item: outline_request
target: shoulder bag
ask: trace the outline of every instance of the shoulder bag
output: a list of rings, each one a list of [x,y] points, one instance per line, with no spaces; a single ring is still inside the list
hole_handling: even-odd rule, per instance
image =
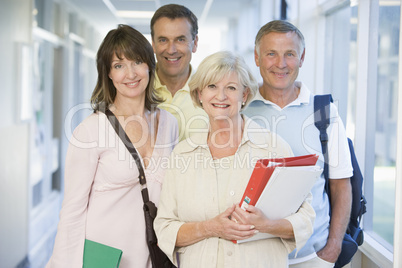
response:
[[[149,196],[146,183],[146,179],[143,167],[142,166],[140,158],[135,148],[127,135],[115,116],[111,111],[107,109],[105,113],[108,119],[118,135],[134,159],[138,168],[139,172],[139,181],[142,187],[141,192],[144,204],[143,207],[144,214],[146,227],[146,239],[148,247],[153,268],[175,268],[175,267],[165,253],[161,250],[157,244],[157,238],[153,227],[153,223],[157,213],[157,208],[153,202],[149,200]]]

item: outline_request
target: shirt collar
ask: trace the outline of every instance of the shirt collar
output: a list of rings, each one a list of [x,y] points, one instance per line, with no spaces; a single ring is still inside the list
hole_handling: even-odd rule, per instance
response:
[[[245,122],[241,143],[239,146],[240,147],[249,142],[253,144],[256,147],[266,148],[269,142],[269,139],[267,139],[267,135],[269,132],[269,130],[263,128],[256,122],[245,115],[241,114]],[[193,135],[186,139],[185,143],[187,143],[183,147],[181,151],[184,153],[188,153],[194,151],[198,148],[203,148],[207,150],[208,146],[207,142],[209,129],[206,128],[201,130],[197,133]]]
[[[168,90],[166,86],[166,85],[161,84],[160,78],[159,77],[157,71],[159,69],[159,65],[157,63],[156,66],[155,73],[154,86],[156,90],[160,90],[164,89]],[[193,68],[192,67],[190,63],[190,75],[186,82],[186,83],[183,88],[178,91],[185,91],[189,92],[190,90],[188,84],[189,81],[194,72]]]
[[[245,121],[245,125],[241,143],[242,145],[247,143],[248,142],[252,143],[254,146],[261,147],[266,147],[267,145],[267,135],[270,131],[262,127],[257,123],[255,121],[244,115],[243,116],[243,117]]]
[[[298,96],[295,100],[284,107],[285,108],[291,106],[299,106],[303,104],[309,104],[311,92],[310,91],[304,83],[299,81],[295,81],[295,85],[300,88],[300,91]],[[280,109],[281,109],[279,106],[272,102],[268,100],[264,99],[259,90],[257,90],[257,92],[254,98],[251,102],[257,101],[261,101],[265,103],[276,107]]]

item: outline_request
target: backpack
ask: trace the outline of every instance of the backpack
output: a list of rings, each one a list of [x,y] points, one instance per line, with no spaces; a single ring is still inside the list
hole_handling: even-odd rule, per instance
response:
[[[350,180],[352,188],[352,206],[349,224],[342,243],[342,249],[337,261],[336,262],[334,267],[339,268],[349,263],[359,247],[363,242],[364,238],[362,229],[360,228],[360,224],[362,216],[366,211],[366,200],[362,192],[363,177],[356,158],[352,141],[348,138],[349,149],[350,151],[353,170],[353,174]],[[316,95],[314,98],[314,116],[315,126],[320,130],[320,138],[324,160],[325,190],[327,193],[330,200],[328,169],[328,147],[327,149],[328,136],[326,131],[330,123],[330,104],[332,101],[332,96],[328,94],[326,95]]]

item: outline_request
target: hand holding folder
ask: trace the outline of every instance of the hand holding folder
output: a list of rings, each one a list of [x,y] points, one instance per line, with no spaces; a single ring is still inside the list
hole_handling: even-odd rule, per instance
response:
[[[278,159],[260,159],[256,164],[240,204],[243,210],[246,204],[253,205],[260,209],[267,218],[275,220],[284,218],[296,212],[304,201],[316,181],[320,176],[322,172],[321,168],[315,165],[318,159],[317,155],[312,154],[303,156]],[[243,240],[238,240],[237,243],[241,243],[251,241],[273,237],[273,235],[265,233],[259,233],[251,238]]]

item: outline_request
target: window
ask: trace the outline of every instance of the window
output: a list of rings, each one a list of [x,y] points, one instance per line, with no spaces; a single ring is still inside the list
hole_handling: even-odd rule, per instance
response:
[[[332,93],[337,103],[342,120],[345,121],[347,134],[352,139],[359,139],[363,133],[367,140],[364,147],[365,154],[360,155],[359,161],[366,163],[365,172],[366,196],[368,200],[369,211],[364,216],[364,229],[379,243],[390,252],[393,252],[395,196],[397,121],[398,80],[398,65],[400,29],[400,0],[380,1],[370,3],[365,1],[351,1],[350,5],[342,5],[330,8],[326,15],[326,20],[325,43],[326,41],[324,88]],[[368,112],[364,123],[359,122],[356,115],[359,108]],[[373,40],[378,40],[378,46],[371,46]],[[362,10],[368,11],[370,7],[370,13],[358,14]],[[362,89],[368,96],[362,96]],[[366,86],[361,80],[368,81]],[[363,77],[360,72],[367,72]],[[377,83],[370,83],[371,79]]]
[[[378,28],[378,53],[371,57],[378,57],[372,61],[377,63],[376,73],[369,73],[368,76],[377,76],[374,95],[375,101],[369,100],[366,106],[373,106],[374,111],[367,124],[373,123],[373,148],[366,148],[366,158],[370,152],[374,152],[373,170],[372,174],[367,174],[366,179],[373,181],[367,183],[371,188],[372,194],[369,194],[372,211],[365,216],[364,228],[384,247],[393,253],[394,218],[395,200],[395,178],[396,136],[398,84],[398,70],[400,7],[400,0],[392,1],[379,1],[378,9],[370,12],[378,14]],[[351,9],[351,29],[349,66],[348,113],[347,126],[348,134],[357,132],[355,128],[356,120],[356,83],[358,66],[356,57],[358,45],[357,41],[358,5],[353,5]]]
[[[374,191],[373,224],[373,231],[386,241],[391,249],[393,244],[394,226],[395,194],[395,184],[396,170],[395,166],[396,156],[396,126],[397,120],[398,80],[398,66],[400,23],[400,0],[392,1],[380,1],[379,12],[379,18],[378,41],[378,58],[376,112],[375,143]]]
[[[348,77],[348,96],[347,115],[346,126],[347,136],[353,140],[355,135],[356,111],[356,105],[354,105],[356,102],[356,91],[357,83],[356,85],[357,73],[356,75],[357,69],[357,31],[358,13],[358,9],[356,5],[350,7],[350,12],[351,16],[350,19],[349,54]]]

